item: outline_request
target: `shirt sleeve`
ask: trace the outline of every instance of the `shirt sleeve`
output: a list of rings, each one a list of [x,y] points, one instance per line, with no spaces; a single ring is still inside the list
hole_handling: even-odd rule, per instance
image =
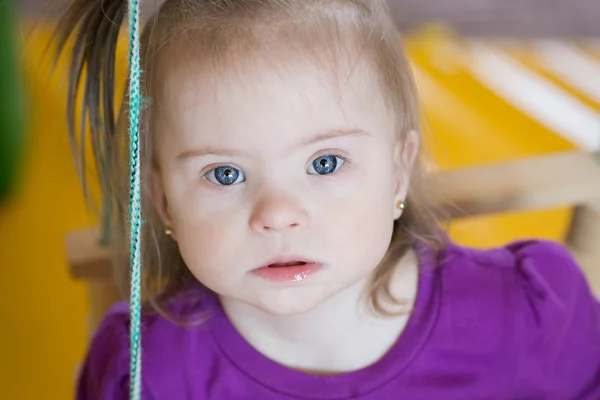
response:
[[[122,303],[110,309],[95,333],[91,341],[88,352],[81,370],[77,384],[76,400],[125,400],[129,398],[129,348],[128,323],[129,319],[127,309]]]
[[[583,273],[569,252],[560,244],[548,241],[532,241],[517,244],[513,246],[517,262],[518,280],[522,286],[523,303],[519,326],[517,327],[520,352],[518,361],[519,391],[519,398],[574,399],[582,400],[593,399],[600,399],[600,304],[593,294]]]

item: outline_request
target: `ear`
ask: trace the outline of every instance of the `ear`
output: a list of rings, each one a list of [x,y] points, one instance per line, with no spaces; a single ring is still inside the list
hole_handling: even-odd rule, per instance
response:
[[[156,211],[164,225],[171,231],[170,235],[175,239],[175,233],[173,225],[173,221],[170,214],[168,202],[166,197],[161,172],[156,168],[152,168],[150,187],[151,185],[151,196]]]
[[[399,142],[397,144],[394,157],[394,204],[392,205],[394,210],[394,219],[398,219],[402,214],[403,210],[396,205],[406,200],[410,183],[410,179],[413,167],[418,155],[419,149],[419,134],[415,131],[409,131],[403,143]]]

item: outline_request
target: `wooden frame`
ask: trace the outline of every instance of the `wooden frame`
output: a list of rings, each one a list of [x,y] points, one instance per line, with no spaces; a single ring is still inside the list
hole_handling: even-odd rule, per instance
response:
[[[592,154],[574,151],[529,158],[502,163],[435,173],[431,180],[448,210],[450,218],[469,217],[504,212],[522,211],[574,205],[574,214],[565,243],[580,264],[589,279],[594,291],[600,295],[600,158]],[[97,245],[98,232],[94,227],[68,233],[66,240],[67,258],[71,274],[74,279],[84,280],[88,288],[90,303],[89,330],[93,331],[109,305],[118,299],[118,293],[113,283],[110,251]]]

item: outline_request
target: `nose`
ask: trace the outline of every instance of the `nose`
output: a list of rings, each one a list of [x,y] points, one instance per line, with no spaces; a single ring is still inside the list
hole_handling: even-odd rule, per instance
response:
[[[260,199],[256,204],[253,210],[250,220],[250,225],[251,229],[260,233],[266,233],[273,232],[284,233],[304,227],[308,224],[308,216],[305,210],[298,203],[291,198],[280,196],[268,196]]]

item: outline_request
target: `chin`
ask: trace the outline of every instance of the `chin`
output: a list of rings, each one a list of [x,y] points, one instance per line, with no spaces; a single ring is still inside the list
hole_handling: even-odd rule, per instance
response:
[[[320,293],[307,293],[302,290],[297,290],[297,288],[287,288],[285,289],[270,290],[266,293],[263,293],[257,301],[252,303],[254,306],[270,314],[281,316],[302,314],[310,311],[317,307],[327,299],[327,295]]]

